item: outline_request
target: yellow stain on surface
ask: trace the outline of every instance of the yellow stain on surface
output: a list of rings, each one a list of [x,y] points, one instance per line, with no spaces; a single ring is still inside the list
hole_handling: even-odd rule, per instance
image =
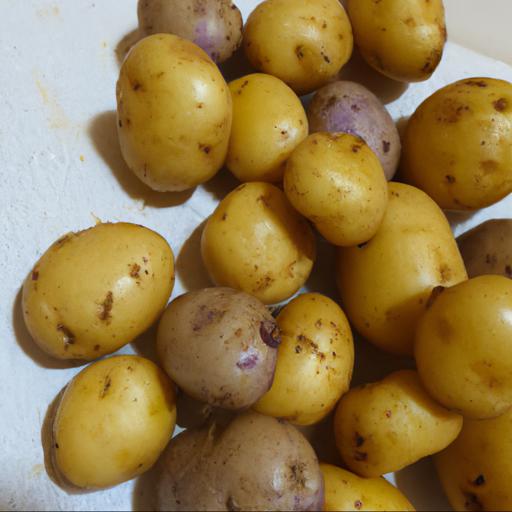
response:
[[[71,127],[71,123],[62,107],[54,96],[49,91],[42,78],[34,71],[34,81],[47,112],[47,120],[50,128],[55,129],[66,129]]]
[[[59,5],[48,5],[48,6],[41,8],[36,11],[37,16],[41,18],[47,18],[52,17],[56,18],[60,16],[60,10],[58,6]]]
[[[34,465],[31,472],[32,476],[33,477],[37,477],[41,475],[43,473],[44,469],[44,465],[42,464],[37,464],[35,465]]]
[[[85,159],[84,155],[80,155],[80,161],[83,162],[85,161]]]

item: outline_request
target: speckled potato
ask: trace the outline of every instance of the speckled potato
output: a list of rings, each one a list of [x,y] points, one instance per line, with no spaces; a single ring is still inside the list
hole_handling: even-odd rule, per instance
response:
[[[35,342],[47,353],[59,359],[70,359],[91,360],[113,352],[136,338],[154,323],[165,307],[173,289],[174,281],[174,266],[172,250],[164,238],[155,232],[142,226],[126,223],[105,223],[80,232],[67,234],[54,243],[42,256],[26,279],[23,287],[22,306],[26,325]]]
[[[416,335],[415,354],[418,371],[427,390],[439,403],[472,419],[483,419],[495,417],[502,414],[512,406],[512,281],[502,276],[488,275],[474,278],[466,282],[445,290],[438,296],[419,322]]]
[[[376,235],[367,244],[357,247],[339,249],[337,260],[337,279],[344,310],[352,324],[364,337],[382,349],[397,354],[412,355],[414,335],[417,323],[423,312],[433,289],[438,286],[451,286],[467,279],[465,268],[449,225],[442,211],[425,193],[411,186],[392,182],[389,185],[389,203],[384,219]]]
[[[67,386],[54,418],[52,456],[53,463],[61,478],[71,485],[86,489],[102,489],[130,480],[151,468],[172,437],[176,419],[175,394],[172,383],[162,371],[151,361],[137,356],[116,356],[92,364],[77,375]]]
[[[454,441],[461,430],[463,420],[461,416],[438,405],[429,395],[422,385],[418,374],[411,370],[402,370],[389,375],[381,381],[355,388],[343,396],[338,405],[334,421],[334,427],[337,447],[348,468],[363,477],[374,477],[399,470],[427,456],[441,451]]]
[[[313,511],[321,510],[323,503],[323,479],[315,453],[303,435],[288,423],[252,412],[248,412],[235,418],[227,425],[214,424],[202,430],[189,430],[181,434],[170,443],[162,459],[162,475],[158,483],[158,510],[167,511],[195,510],[244,511],[277,510]]]
[[[340,398],[349,388],[354,362],[354,348],[351,330],[345,315],[338,305],[327,297],[316,293],[307,293],[299,296],[292,301],[279,313],[277,320],[282,342],[279,348],[275,376],[271,389],[255,404],[254,409],[263,414],[285,419],[297,425],[309,425],[319,422],[333,409]]]
[[[303,215],[313,222],[318,231],[330,242],[335,245],[349,247],[366,242],[375,235],[383,219],[388,201],[388,188],[382,167],[377,157],[362,139],[353,135],[340,133],[334,134],[322,132],[310,135],[292,154],[287,163],[284,180],[285,193],[293,206]]]
[[[409,121],[403,142],[403,152],[401,172],[405,181],[424,190],[444,209],[461,210],[474,210],[493,204],[512,192],[512,83],[490,78],[468,78],[444,87],[425,100],[418,108]]]
[[[308,223],[292,207],[281,190],[268,183],[254,182],[240,186],[224,198],[207,222],[202,235],[201,246],[202,257],[211,278],[218,286],[227,286],[244,291],[257,297],[265,304],[277,303],[290,297],[302,287],[311,272],[316,253],[316,248],[314,235]]]
[[[443,0],[387,0],[383,2],[372,0],[348,0],[348,10],[354,33],[355,42],[367,62],[378,71],[395,80],[406,82],[425,81],[432,75],[441,60],[447,36]]]
[[[338,0],[267,0],[258,5],[250,15],[245,26],[243,42],[246,54],[253,67],[260,71],[276,76],[285,82],[300,95],[311,92],[322,86],[335,76],[349,59],[353,49],[353,38],[351,26],[347,14]]]
[[[223,166],[227,152],[232,118],[231,96],[227,85],[218,68],[205,52],[191,42],[171,34],[156,34],[145,38],[134,46],[123,63],[117,85],[118,134],[121,150],[128,167],[146,184],[157,191],[180,191],[194,187],[210,179]]]
[[[161,33],[171,33],[193,42],[205,51],[213,61],[220,63],[228,59],[235,51],[241,43],[243,22],[241,12],[231,0],[139,0],[138,7],[139,30],[143,36]]]
[[[229,170],[241,181],[262,181],[277,182],[282,180],[286,160],[301,141],[308,136],[308,124],[306,115],[300,100],[286,84],[277,78],[267,74],[252,74],[234,81],[229,84],[233,102],[233,122],[226,164]]]

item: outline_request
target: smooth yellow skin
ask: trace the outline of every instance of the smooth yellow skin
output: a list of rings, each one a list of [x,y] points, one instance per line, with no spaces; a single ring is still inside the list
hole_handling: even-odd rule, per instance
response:
[[[207,222],[202,235],[201,250],[203,260],[213,282],[219,286],[226,286],[244,291],[255,296],[266,304],[273,304],[289,298],[301,288],[309,276],[316,256],[316,243],[314,235],[308,223],[292,207],[281,190],[269,183],[251,182],[240,186],[224,198]]]
[[[60,403],[53,423],[53,461],[59,473],[69,483],[80,488],[91,489],[106,488],[129,480],[151,468],[171,438],[176,420],[175,394],[172,383],[164,373],[152,361],[136,356],[116,356],[92,364],[77,375],[68,385]]]
[[[417,372],[410,370],[402,370],[389,375],[381,381],[352,389],[342,397],[337,408],[334,421],[336,444],[341,455],[348,468],[363,477],[374,477],[399,470],[427,456],[443,450],[456,438],[462,427],[463,420],[461,416],[442,407],[432,399],[422,385]]]
[[[316,293],[308,293],[299,296],[290,302],[278,315],[277,321],[281,337],[274,380],[271,389],[255,404],[254,409],[263,414],[285,419],[297,425],[309,425],[319,422],[333,409],[340,398],[349,389],[354,363],[354,348],[351,330],[345,315],[339,306],[329,298]]]
[[[352,25],[356,44],[367,62],[378,71],[395,80],[405,82],[426,81],[436,69],[441,59],[447,36],[443,0],[388,0],[384,1],[366,0],[348,0],[348,11]]]
[[[375,235],[383,219],[388,201],[388,185],[382,166],[378,158],[362,139],[351,134],[314,133],[298,146],[291,156],[287,163],[284,180],[285,193],[292,204],[299,212],[313,222],[320,233],[334,245],[351,247],[367,241]]]
[[[324,480],[324,489],[325,501],[323,510],[328,512],[359,511],[415,511],[414,507],[400,491],[383,478],[362,478],[344,469],[328,464],[321,463],[320,467]]]
[[[193,187],[210,179],[223,165],[226,157],[232,118],[231,96],[227,85],[218,68],[205,52],[191,42],[170,34],[156,34],[143,39],[132,49],[123,63],[117,85],[118,133],[123,157],[130,168],[145,184],[158,191],[181,191]]]
[[[267,0],[257,6],[249,17],[245,26],[243,43],[246,55],[253,67],[260,71],[276,76],[285,82],[300,95],[309,93],[321,87],[337,74],[350,57],[353,49],[353,39],[352,30],[347,14],[338,0]]]
[[[493,204],[512,192],[512,84],[506,81],[488,78],[468,78],[444,87],[425,100],[418,108],[409,121],[403,141],[401,172],[404,180],[424,190],[444,209],[461,210],[475,210]]]
[[[463,261],[446,218],[435,202],[419,189],[392,181],[389,185],[389,203],[382,223],[376,235],[365,246],[339,249],[337,260],[337,279],[344,309],[352,325],[367,339],[382,349],[397,354],[412,355],[414,334],[418,321],[435,286],[451,286],[467,279]]]
[[[259,73],[246,76],[234,81],[229,84],[233,102],[233,122],[226,164],[229,170],[242,182],[255,181],[277,182],[282,180],[286,161],[297,145],[308,136],[308,120],[303,106],[299,98],[284,82],[273,76]]]
[[[136,338],[152,325],[166,306],[174,285],[174,266],[172,250],[164,238],[152,230],[134,224],[118,223],[114,224],[100,224],[92,228],[65,236],[53,244],[43,255],[25,280],[22,300],[25,323],[34,340],[45,352],[59,359],[76,359],[91,360],[113,352]]]
[[[451,505],[456,511],[478,510],[501,511],[512,511],[512,488],[511,484],[512,466],[512,409],[495,419],[477,421],[473,420],[465,420],[463,428],[458,438],[445,450],[434,457],[439,477]]]
[[[492,418],[502,414],[512,406],[512,280],[502,276],[486,275],[471,279],[441,293],[420,321],[416,335],[415,354],[418,371],[427,390],[438,402],[451,409],[458,411],[466,417],[474,419]]]

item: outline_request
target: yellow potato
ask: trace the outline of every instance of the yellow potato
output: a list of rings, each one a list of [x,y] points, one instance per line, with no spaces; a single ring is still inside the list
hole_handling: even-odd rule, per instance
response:
[[[174,285],[174,267],[172,251],[165,239],[155,232],[141,226],[125,223],[101,224],[83,231],[68,234],[53,244],[42,256],[26,279],[23,288],[23,312],[26,325],[35,342],[47,353],[59,359],[82,359],[91,360],[113,352],[132,341],[146,330],[155,322],[167,303]]]
[[[342,457],[348,468],[363,477],[374,477],[399,470],[427,456],[443,450],[457,437],[462,427],[462,417],[440,406],[431,398],[423,387],[417,373],[411,370],[403,370],[392,373],[380,381],[353,389],[343,396],[337,408],[334,423],[336,443]]]
[[[372,0],[348,0],[348,11],[353,28],[355,41],[365,60],[378,71],[395,80],[406,82],[413,82],[427,80],[435,70],[441,60],[447,36],[443,0],[387,0],[383,2]]]
[[[280,78],[299,94],[305,94],[313,91],[324,85],[337,74],[350,57],[353,49],[353,38],[351,26],[347,15],[339,0],[266,0],[258,5],[248,18],[244,31],[243,43],[247,57],[256,69]]]
[[[502,276],[486,275],[471,279],[466,282],[445,290],[436,298],[419,323],[416,335],[415,354],[418,371],[427,390],[439,403],[470,418],[477,419],[491,418],[502,414],[512,406],[512,280]]]
[[[191,42],[170,34],[156,34],[143,39],[131,50],[122,66],[117,86],[118,134],[123,157],[130,168],[141,180],[156,191],[179,191],[191,188],[210,179],[223,165],[226,157],[232,118],[231,96],[227,85],[218,68],[205,52]]]
[[[305,111],[300,100],[286,84],[277,78],[270,75],[260,74],[252,74],[229,83],[233,101],[233,122],[226,164],[230,171],[241,181],[263,181],[276,182],[282,180],[286,160],[294,149],[308,134],[308,123]]]
[[[54,464],[59,474],[68,482],[77,487],[88,489],[106,488],[131,479],[151,468],[172,437],[176,419],[175,394],[171,381],[153,362],[137,356],[116,356],[92,364],[77,375],[67,386],[54,418],[52,455]]]
[[[451,286],[467,279],[465,268],[450,227],[442,211],[425,193],[413,187],[398,183],[390,183],[388,208],[377,234],[367,244],[357,247],[339,249],[337,260],[337,276],[344,309],[353,326],[367,339],[381,348],[393,353],[412,355],[415,327],[435,286]]]
[[[490,78],[471,78],[459,81],[440,89],[421,104],[410,119],[404,137],[401,170],[404,180],[428,193],[442,208],[457,210],[474,210],[493,204],[512,191],[512,83]]]
[[[289,303],[278,315],[277,322],[281,337],[274,380],[271,389],[255,404],[254,409],[263,414],[285,419],[297,425],[309,425],[319,422],[334,408],[339,399],[349,388],[354,362],[354,350],[352,334],[346,317],[337,304],[327,297],[316,293],[307,293],[299,296]]]
[[[223,199],[207,222],[202,235],[201,246],[202,257],[211,278],[219,286],[226,286],[244,291],[257,297],[265,304],[277,303],[290,297],[302,287],[310,274],[316,255],[315,237],[308,223],[292,207],[281,190],[268,183],[253,182],[241,185]]]
[[[286,166],[284,182],[285,193],[292,204],[298,211],[314,223],[319,232],[332,244],[340,246],[354,246],[367,241],[375,235],[383,219],[388,201],[388,187],[382,166],[378,158],[362,139],[351,134],[339,133],[316,133],[309,136],[292,154]]]

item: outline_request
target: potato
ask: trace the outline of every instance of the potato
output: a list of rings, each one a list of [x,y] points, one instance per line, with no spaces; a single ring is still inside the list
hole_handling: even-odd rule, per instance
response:
[[[305,283],[312,269],[316,254],[315,237],[308,223],[292,208],[281,189],[266,183],[255,182],[241,185],[225,197],[208,220],[202,234],[201,249],[203,260],[211,278],[218,286],[226,286],[242,290],[255,296],[266,304],[278,303],[294,295]]]
[[[361,137],[378,157],[380,161],[387,179],[391,180],[395,173],[400,159],[401,145],[399,134],[394,122],[389,113],[376,96],[362,85],[354,82],[344,81],[336,81],[325,86],[316,93],[307,109],[310,130],[311,134],[315,132],[349,133]]]
[[[278,315],[277,322],[281,335],[282,343],[279,349],[275,376],[271,389],[255,404],[254,409],[260,413],[284,419],[299,425],[309,425],[319,422],[334,408],[339,399],[349,388],[354,362],[354,348],[351,330],[345,315],[336,303],[327,297],[316,293],[308,293],[299,296],[289,303]]]
[[[176,419],[175,394],[172,384],[161,370],[149,360],[136,356],[116,356],[92,364],[79,373],[67,386],[54,418],[52,456],[55,467],[61,477],[74,486],[86,489],[97,489],[106,488],[131,479],[151,468],[172,437]]]
[[[457,437],[462,427],[462,417],[440,406],[431,398],[423,387],[417,373],[411,370],[403,370],[392,373],[381,381],[355,388],[343,396],[337,407],[334,423],[336,443],[343,459],[349,469],[362,477],[374,477],[399,470],[427,456],[443,450]]]
[[[512,279],[512,219],[494,219],[485,222],[460,236],[457,240],[469,277],[474,277],[486,274],[493,274],[502,275]]]
[[[227,152],[232,119],[231,95],[225,81],[216,65],[199,47],[188,41],[169,34],[156,34],[142,40],[134,46],[123,63],[117,86],[118,134],[122,153],[127,165],[145,184],[158,191],[181,191],[195,186],[208,180],[223,166]]]
[[[300,95],[311,92],[322,86],[335,76],[349,59],[353,49],[353,38],[351,26],[346,13],[339,0],[303,0],[299,3],[295,0],[266,0],[258,5],[248,18],[245,28],[243,41],[245,52],[250,62],[256,69],[280,78]]]
[[[442,208],[456,210],[475,210],[495,203],[512,191],[512,83],[490,78],[468,78],[442,88],[425,100],[417,109],[409,121],[404,137],[401,172],[405,181],[420,188],[429,194]]]
[[[276,182],[282,180],[286,160],[298,144],[308,136],[308,124],[306,115],[300,100],[284,82],[270,75],[260,74],[252,74],[234,81],[229,84],[233,102],[233,122],[226,164],[229,170],[241,181],[265,181]]]
[[[324,511],[390,511],[414,511],[414,507],[400,491],[383,478],[361,478],[354,474],[341,468],[328,464],[319,464],[324,478],[325,498]]]
[[[353,246],[366,242],[374,236],[382,222],[388,201],[388,189],[382,167],[377,157],[361,138],[348,134],[334,134],[321,132],[310,135],[292,154],[287,163],[284,180],[285,193],[292,205],[303,215],[313,222],[320,233],[332,244],[340,246]]]
[[[143,36],[161,33],[171,33],[193,42],[205,51],[213,61],[220,63],[228,59],[241,44],[243,22],[241,12],[231,0],[139,0],[138,7],[139,30]]]
[[[445,21],[444,8],[442,0],[387,0],[383,2],[372,0],[348,0],[348,10],[354,33],[355,42],[365,60],[374,68],[388,77],[401,82],[412,82],[428,80],[441,60],[447,36]]]
[[[46,352],[55,358],[90,360],[114,352],[140,335],[154,323],[165,307],[173,289],[174,281],[173,253],[166,240],[152,230],[130,223],[105,223],[80,232],[67,234],[54,243],[42,256],[26,279],[23,286],[22,307],[26,325],[35,342]]]
[[[502,276],[488,275],[474,278],[466,282],[445,290],[436,298],[419,323],[416,335],[415,354],[418,371],[427,390],[439,403],[470,418],[483,419],[495,417],[502,414],[512,406],[512,281]]]
[[[464,511],[471,510],[482,510],[505,511],[512,510],[512,488],[510,484],[512,471],[512,410],[495,419],[483,420],[465,420],[460,436],[445,450],[434,457],[439,477],[448,498],[454,510]]]
[[[305,438],[293,427],[287,423],[252,412],[248,412],[236,418],[226,426],[216,424],[199,431],[189,430],[181,434],[170,443],[162,459],[163,472],[158,485],[158,510],[166,511],[181,510],[257,511],[262,510],[293,510],[297,511],[320,510],[323,504],[323,480],[315,453]]]
[[[381,348],[395,354],[412,355],[414,334],[418,320],[425,309],[427,301],[433,289],[438,286],[451,286],[465,280],[467,276],[462,260],[448,222],[440,209],[426,194],[411,186],[391,182],[389,186],[389,203],[384,219],[375,237],[366,244],[356,247],[339,249],[337,260],[337,277],[344,310],[352,324],[364,337]]]

